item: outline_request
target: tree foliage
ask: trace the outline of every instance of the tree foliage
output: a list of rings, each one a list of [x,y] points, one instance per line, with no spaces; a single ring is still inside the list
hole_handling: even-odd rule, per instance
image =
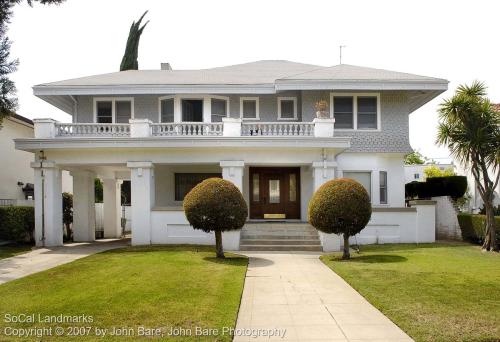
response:
[[[452,176],[456,175],[455,171],[450,167],[443,170],[442,170],[438,167],[434,165],[432,165],[425,168],[424,171],[425,178],[442,177]]]
[[[73,196],[71,193],[63,192],[62,197],[63,209],[62,213],[63,217],[63,224],[66,231],[66,239],[68,240],[72,240],[73,236],[72,226],[73,220]]]
[[[349,237],[355,235],[365,228],[371,217],[372,209],[369,195],[363,186],[355,180],[346,178],[342,178],[329,181],[322,185],[313,195],[309,203],[308,214],[308,222],[317,229],[325,233],[343,234],[344,240],[344,249],[343,258],[347,260],[350,256],[349,249]]]
[[[198,184],[185,196],[183,204],[185,214],[187,219],[194,229],[199,229],[205,232],[215,231],[216,241],[216,249],[217,257],[224,258],[221,232],[241,229],[245,224],[248,213],[247,205],[239,189],[232,183],[226,180],[218,178],[209,178]]]
[[[137,22],[133,22],[130,28],[125,50],[124,55],[122,59],[120,67],[120,71],[131,70],[138,70],[138,50],[140,38],[143,31],[149,21],[148,21],[141,27],[142,18],[143,19],[147,12],[147,10],[140,18]]]
[[[421,154],[421,153],[417,151],[413,151],[413,152],[406,155],[404,160],[404,164],[407,165],[418,165],[425,164],[425,163],[428,159]]]
[[[17,108],[16,88],[14,82],[9,79],[9,74],[15,72],[19,63],[17,59],[11,58],[10,53],[11,42],[6,34],[7,30],[7,25],[11,20],[13,13],[13,8],[16,4],[20,4],[24,0],[0,0],[0,124],[6,116],[13,114]],[[27,0],[28,6],[33,6],[33,3],[38,2],[41,4],[60,4],[65,0]]]
[[[478,191],[485,205],[486,213],[486,234],[483,249],[499,251],[495,238],[495,227],[493,211],[494,192],[500,179],[500,113],[492,105],[486,95],[486,85],[476,81],[470,85],[462,85],[458,87],[453,97],[444,101],[439,108],[439,117],[440,121],[436,143],[447,146],[451,153],[461,164],[470,169],[475,180]],[[489,170],[493,170],[493,176],[489,175]]]

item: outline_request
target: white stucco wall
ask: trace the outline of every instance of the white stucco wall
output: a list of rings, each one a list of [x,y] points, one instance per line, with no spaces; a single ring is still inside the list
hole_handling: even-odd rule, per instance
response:
[[[24,199],[24,194],[22,191],[22,186],[18,186],[17,183],[21,182],[25,184],[30,183],[34,184],[34,173],[30,165],[33,160],[33,154],[15,149],[13,138],[32,138],[34,135],[33,126],[22,121],[11,118],[5,118],[0,131],[0,155],[2,159],[0,170],[0,199],[13,199],[20,200]]]

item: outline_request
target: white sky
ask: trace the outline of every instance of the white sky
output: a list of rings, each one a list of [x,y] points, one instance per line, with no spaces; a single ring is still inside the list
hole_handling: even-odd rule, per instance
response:
[[[410,115],[410,138],[412,147],[432,158],[448,157],[448,150],[434,146],[437,122],[436,109],[443,97],[449,97],[457,85],[477,79],[487,83],[491,100],[500,103],[500,70],[499,19],[500,1],[382,1],[326,1],[256,0],[249,1],[221,0],[204,1],[186,0],[155,1],[151,0],[68,0],[60,6],[42,6],[37,4],[32,8],[25,4],[16,6],[8,34],[13,41],[12,55],[19,58],[21,63],[19,69],[11,78],[16,82],[20,104],[19,113],[29,118],[52,117],[58,120],[70,122],[69,116],[32,95],[32,85],[90,75],[118,71],[130,25],[147,9],[150,22],[142,35],[139,50],[139,69],[158,69],[161,62],[170,62],[174,69],[194,69],[221,66],[265,59],[283,59],[326,66],[339,64],[338,45],[346,45],[343,54],[343,63],[412,73],[449,79],[450,90]]]

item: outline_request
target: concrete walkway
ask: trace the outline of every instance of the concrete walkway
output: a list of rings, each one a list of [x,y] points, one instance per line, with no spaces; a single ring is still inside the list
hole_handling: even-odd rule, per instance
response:
[[[96,253],[115,248],[123,247],[129,244],[128,240],[105,239],[107,240],[99,240],[93,243],[71,243],[60,247],[44,248],[38,248],[26,253],[0,260],[0,284],[61,265]]]
[[[318,253],[296,252],[242,252],[250,258],[236,329],[234,342],[269,340],[304,341],[413,341],[410,337],[367,301],[341,278],[321,262]],[[247,334],[262,335],[272,329],[287,329],[284,337],[261,337],[235,336],[242,333],[245,328]],[[273,334],[279,334],[277,330]]]

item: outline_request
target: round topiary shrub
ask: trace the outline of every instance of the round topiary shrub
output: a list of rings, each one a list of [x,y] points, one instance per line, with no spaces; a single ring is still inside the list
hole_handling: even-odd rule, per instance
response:
[[[322,185],[313,195],[309,203],[308,214],[309,223],[317,229],[325,233],[343,234],[344,244],[343,259],[347,259],[350,257],[349,248],[349,237],[359,233],[366,226],[370,219],[372,210],[369,195],[363,186],[355,180],[346,178],[342,178],[329,181]]]
[[[216,240],[216,249],[217,257],[224,257],[222,242],[222,232],[241,229],[245,224],[248,213],[247,205],[240,191],[232,182],[218,178],[209,178],[198,184],[185,196],[183,204],[186,217],[193,228],[202,230],[206,232],[214,231]]]

